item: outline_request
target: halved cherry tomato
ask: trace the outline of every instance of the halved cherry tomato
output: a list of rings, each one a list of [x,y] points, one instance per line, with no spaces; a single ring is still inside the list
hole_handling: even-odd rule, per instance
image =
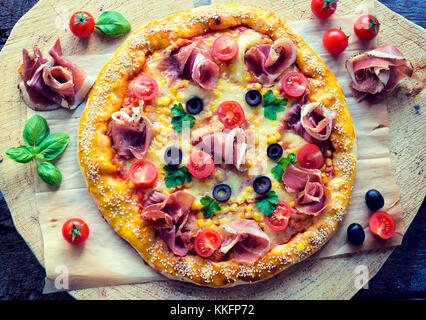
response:
[[[212,47],[212,52],[214,56],[223,61],[228,61],[234,58],[238,53],[239,48],[237,43],[232,36],[228,35],[222,35],[215,40]]]
[[[325,34],[323,38],[323,44],[327,51],[333,54],[339,54],[341,53],[347,48],[348,44],[348,38],[342,30],[335,28],[332,29],[328,30]]]
[[[69,22],[69,26],[72,33],[76,36],[80,38],[84,38],[88,37],[93,33],[95,26],[95,20],[91,14],[87,12],[83,11],[76,11],[71,17]]]
[[[273,230],[277,231],[284,230],[288,225],[289,220],[291,216],[291,209],[290,205],[285,202],[281,201],[276,205],[275,209],[270,217],[265,217],[265,223]]]
[[[312,0],[311,5],[311,9],[312,11],[317,17],[322,19],[330,17],[335,11],[337,7],[337,4],[338,0]]]
[[[131,165],[130,169],[128,174],[131,181],[137,186],[144,188],[150,187],[154,184],[158,177],[158,170],[156,166],[152,163],[148,161],[138,161]]]
[[[307,85],[307,80],[305,76],[301,73],[297,72],[292,72],[288,74],[282,79],[282,88],[284,92],[288,97],[295,98],[302,96],[305,92]]]
[[[158,85],[155,79],[154,79],[150,76],[143,74],[145,75],[138,76],[135,80],[133,87],[133,92],[136,97],[144,101],[148,101],[154,98],[155,96],[158,92]]]
[[[297,155],[296,153],[296,158],[301,167],[309,169],[318,169],[322,167],[324,163],[324,158],[320,149],[317,145],[313,144],[306,144],[298,150]]]
[[[189,171],[194,177],[199,178],[205,178],[209,176],[213,171],[215,166],[212,157],[208,154],[202,151],[192,151],[188,160],[187,167]]]
[[[217,231],[210,229],[205,229],[199,233],[196,237],[194,241],[194,248],[197,254],[202,257],[208,257],[212,255],[220,246],[222,242],[222,239],[220,235]]]
[[[369,222],[369,228],[371,232],[377,236],[382,239],[388,239],[392,237],[395,231],[395,221],[391,215],[383,211],[378,211],[371,216]]]
[[[379,32],[380,28],[380,23],[375,16],[371,15],[361,15],[356,21],[354,25],[354,31],[357,36],[362,40],[370,40],[377,36]]]
[[[68,220],[67,220],[64,224],[62,228],[62,233],[65,240],[74,245],[79,245],[85,242],[87,239],[89,235],[89,229],[87,224],[82,220],[78,218],[73,218]]]
[[[233,129],[236,127],[241,125],[245,120],[245,115],[244,111],[239,103],[235,101],[225,101],[220,104],[217,111],[219,118],[219,120],[223,123],[225,127],[229,129]]]

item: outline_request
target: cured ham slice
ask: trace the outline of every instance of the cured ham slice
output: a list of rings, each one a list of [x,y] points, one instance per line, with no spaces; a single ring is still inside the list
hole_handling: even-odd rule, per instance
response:
[[[289,39],[285,38],[281,38],[274,41],[272,45],[266,44],[262,44],[251,47],[245,54],[245,62],[247,63],[249,70],[253,72],[258,78],[261,83],[266,84],[270,84],[280,76],[282,72],[295,63],[297,56],[297,50],[295,44]]]
[[[177,77],[182,76],[188,79],[191,79],[201,87],[208,90],[213,90],[217,83],[219,71],[219,67],[214,61],[210,52],[211,50],[210,46],[203,40],[198,40],[171,52],[170,56],[162,60],[159,65],[160,70],[169,76],[172,82],[177,79]]]
[[[141,114],[141,107],[134,107],[130,109],[124,108],[112,114],[107,133],[111,139],[113,148],[114,148],[119,156],[129,159],[129,158],[134,157],[138,159],[143,159],[148,149],[154,135],[154,131],[150,120]]]
[[[318,141],[324,141],[329,138],[336,118],[335,113],[331,113],[322,103],[316,102],[303,105],[301,109],[301,124],[308,134]]]
[[[188,219],[189,212],[194,201],[195,197],[184,191],[179,191],[175,192],[170,195],[164,194],[160,192],[154,191],[146,201],[141,214],[141,218],[151,226],[159,231],[160,236],[174,254],[180,256],[186,255],[189,249],[185,243],[188,236],[182,229]]]
[[[346,61],[346,67],[352,79],[351,86],[353,90],[355,98],[359,101],[367,99],[373,102],[379,101],[394,90],[400,80],[406,76],[411,76],[413,69],[411,64],[407,59],[395,46],[389,45],[385,45],[375,49],[352,57]]]
[[[230,130],[219,131],[203,135],[199,140],[196,146],[213,157],[215,163],[217,164],[223,161],[227,164],[233,164],[237,170],[243,170],[243,166],[245,159],[245,155],[247,148],[247,141],[245,133],[241,128],[238,127]]]
[[[270,240],[267,234],[261,230],[259,226],[255,221],[246,219],[236,219],[224,225],[220,231],[222,236],[222,243],[220,248],[220,252],[226,254],[232,250],[233,258],[239,262],[246,264],[252,264],[261,256],[262,256],[268,252],[270,248]]]
[[[296,210],[302,213],[310,215],[317,216],[322,213],[328,204],[330,199],[330,193],[328,189],[320,182],[312,182],[308,181],[305,186],[304,190],[298,194],[297,198],[296,207],[295,205]]]
[[[321,171],[316,169],[307,169],[296,166],[292,164],[289,164],[286,169],[282,177],[283,182],[287,191],[292,193],[297,192],[304,189],[308,181],[313,182],[321,182]]]
[[[74,109],[81,104],[96,79],[87,75],[87,73],[71,62],[62,56],[62,49],[58,38],[54,45],[49,51],[51,58],[50,60],[43,58],[41,51],[37,48],[33,48],[33,56],[25,49],[23,49],[22,81],[18,86],[24,101],[31,109],[44,111],[56,109],[62,107],[69,109]]]

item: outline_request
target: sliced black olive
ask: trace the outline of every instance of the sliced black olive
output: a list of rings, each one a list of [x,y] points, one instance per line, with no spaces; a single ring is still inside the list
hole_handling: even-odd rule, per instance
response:
[[[361,225],[357,223],[353,223],[349,225],[347,231],[348,240],[349,240],[351,244],[358,246],[362,244],[364,241],[365,237],[365,233]]]
[[[261,94],[258,90],[254,89],[252,89],[248,91],[245,96],[245,99],[248,105],[253,106],[257,106],[261,103],[262,99],[262,95]]]
[[[276,143],[272,144],[267,147],[267,153],[268,157],[272,159],[272,160],[276,160],[280,159],[283,154],[283,149],[280,144]]]
[[[194,115],[200,113],[203,109],[204,104],[201,98],[194,96],[195,97],[191,97],[186,103],[186,108],[187,112]]]
[[[254,191],[259,194],[264,194],[268,192],[271,188],[271,179],[265,176],[259,176],[254,179],[253,184]]]
[[[213,197],[218,201],[222,202],[226,201],[231,197],[232,191],[230,187],[226,184],[218,184],[220,185],[216,185],[213,190]]]
[[[368,208],[373,211],[376,211],[380,209],[384,206],[384,199],[380,192],[374,189],[372,189],[368,191],[365,196],[365,200]]]
[[[164,154],[164,159],[167,165],[174,165],[176,166],[180,164],[182,160],[182,150],[175,146],[169,146],[166,150]]]

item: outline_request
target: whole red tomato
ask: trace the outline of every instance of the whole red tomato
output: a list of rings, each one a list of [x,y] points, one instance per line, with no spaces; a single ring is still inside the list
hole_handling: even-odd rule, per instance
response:
[[[89,235],[89,229],[87,224],[82,220],[78,218],[72,218],[65,222],[62,228],[62,233],[65,240],[74,245],[79,245],[85,242],[87,239]]]
[[[311,9],[314,14],[319,18],[324,19],[330,17],[335,11],[337,7],[337,4],[338,0],[312,0],[311,5]]]
[[[326,32],[323,38],[323,44],[327,51],[333,54],[339,54],[345,50],[348,45],[348,38],[344,32],[342,30],[334,28],[335,29],[331,29]]]
[[[376,17],[372,15],[364,15],[359,17],[356,21],[354,25],[354,31],[357,36],[362,40],[370,40],[377,36],[379,32],[380,28],[380,23]]]
[[[83,11],[77,11],[71,16],[69,24],[70,29],[72,33],[76,36],[80,38],[84,38],[88,37],[93,33],[95,25],[95,20],[91,14],[87,12]]]

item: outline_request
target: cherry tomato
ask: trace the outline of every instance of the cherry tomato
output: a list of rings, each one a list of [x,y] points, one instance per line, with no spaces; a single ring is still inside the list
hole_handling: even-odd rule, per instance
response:
[[[337,7],[337,4],[338,0],[312,0],[311,5],[311,9],[312,11],[317,17],[322,19],[330,17],[335,11]]]
[[[380,28],[380,24],[376,17],[372,15],[361,15],[356,21],[354,25],[354,31],[357,36],[362,40],[370,40],[377,36],[379,32]]]
[[[288,225],[289,220],[291,216],[291,209],[290,205],[285,202],[281,201],[276,205],[275,209],[270,217],[265,217],[265,222],[268,226],[270,228],[273,230],[277,231],[284,230]]]
[[[147,188],[152,186],[158,178],[158,170],[156,166],[152,163],[148,161],[139,161],[134,163],[133,163],[129,169],[129,173],[128,174],[130,179],[135,185],[143,188]]]
[[[229,129],[233,129],[236,127],[241,125],[245,120],[245,115],[244,111],[239,103],[235,101],[225,101],[219,105],[217,112],[219,117],[219,120],[223,123],[225,127]]]
[[[324,158],[320,149],[317,145],[313,144],[305,144],[304,146],[299,149],[296,155],[296,158],[301,167],[309,169],[318,169],[322,167],[324,163]]]
[[[228,61],[232,59],[238,54],[239,48],[237,43],[232,36],[228,35],[222,35],[215,40],[212,47],[212,52],[214,56],[223,61]]]
[[[282,80],[282,88],[284,92],[288,97],[295,98],[302,96],[305,92],[307,85],[307,80],[305,76],[301,73],[297,72],[291,72],[286,75]]]
[[[382,239],[388,239],[392,237],[395,231],[395,222],[392,216],[389,214],[383,211],[378,211],[371,216],[369,222],[369,228],[371,232],[377,236]]]
[[[342,30],[334,28],[335,29],[331,29],[326,32],[323,38],[323,44],[327,51],[333,54],[339,54],[345,50],[347,48],[348,44],[348,38],[344,32]]]
[[[197,254],[202,257],[208,257],[212,255],[220,246],[222,242],[222,239],[220,235],[217,231],[210,229],[205,229],[199,233],[196,237],[194,241],[194,248]]]
[[[135,96],[139,99],[146,101],[153,99],[158,92],[158,85],[155,79],[150,76],[144,74],[144,75],[139,76],[136,78],[132,89]]]
[[[78,37],[83,38],[89,37],[93,32],[94,30],[95,24],[95,20],[91,14],[87,12],[83,11],[78,11],[73,14],[70,19],[69,24],[70,29],[73,34]]]
[[[87,224],[82,220],[78,218],[72,218],[65,222],[62,228],[62,233],[65,240],[74,245],[79,245],[85,242],[87,239],[89,235],[89,229]]]
[[[212,157],[208,154],[202,151],[193,151],[190,155],[187,165],[189,171],[194,177],[199,178],[205,178],[209,176],[213,171],[215,166]]]

